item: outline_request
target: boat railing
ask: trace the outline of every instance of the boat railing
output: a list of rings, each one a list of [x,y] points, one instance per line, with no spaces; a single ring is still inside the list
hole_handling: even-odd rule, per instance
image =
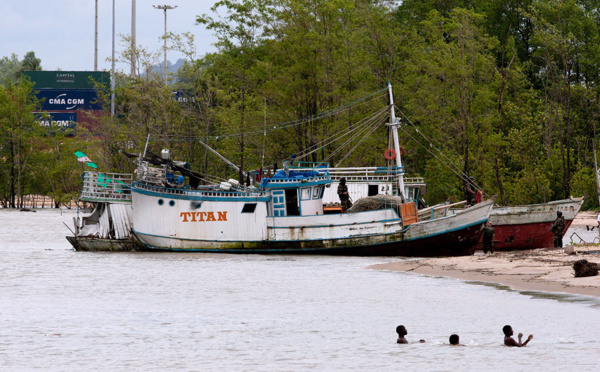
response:
[[[164,194],[181,195],[196,197],[214,197],[237,198],[260,197],[266,197],[270,195],[269,191],[254,190],[234,191],[226,191],[217,189],[211,190],[193,190],[186,187],[184,188],[171,188],[158,186],[137,182],[133,185],[138,189],[162,193]]]
[[[316,181],[329,180],[329,176],[311,176],[313,177],[297,179],[295,178],[269,178],[268,184],[280,183],[289,183],[306,182],[310,181],[312,182]]]
[[[348,182],[357,181],[372,181],[391,182],[396,181],[399,175],[404,173],[404,167],[351,167],[347,168],[325,168],[329,173],[332,180],[337,181],[344,177]],[[423,177],[404,177],[404,184],[415,185],[425,184]]]
[[[163,185],[166,178],[166,174],[167,172],[166,167],[152,167],[147,161],[143,161],[138,164],[136,172],[136,182],[143,182],[147,184],[151,184],[159,186]]]
[[[131,202],[131,194],[132,174],[116,173],[84,172],[82,176],[83,185],[79,199],[83,201],[93,202],[104,201],[112,201]]]

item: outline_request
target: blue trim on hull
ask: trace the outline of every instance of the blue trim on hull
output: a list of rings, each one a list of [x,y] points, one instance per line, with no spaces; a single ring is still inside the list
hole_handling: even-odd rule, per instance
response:
[[[185,200],[194,201],[213,201],[236,202],[268,202],[271,198],[270,196],[256,197],[222,197],[200,196],[195,196],[187,194],[179,194],[163,193],[156,191],[151,191],[137,188],[132,186],[132,192],[137,193],[144,195],[149,196],[160,198],[171,199]]]

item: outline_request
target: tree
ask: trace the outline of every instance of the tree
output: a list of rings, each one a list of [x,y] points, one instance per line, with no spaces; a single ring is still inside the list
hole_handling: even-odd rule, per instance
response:
[[[29,168],[29,160],[36,149],[35,140],[40,136],[41,130],[33,114],[40,106],[32,91],[32,83],[20,79],[17,83],[11,83],[6,86],[0,86],[0,176],[8,186],[8,190],[5,191],[4,198],[8,200],[9,206],[13,208],[22,203],[22,199],[25,174]]]
[[[41,59],[37,58],[36,59],[35,52],[31,51],[27,52],[22,62],[21,63],[21,72],[28,71],[40,71],[42,70],[41,63]]]
[[[0,85],[6,85],[17,80],[21,69],[21,61],[18,60],[18,56],[13,53],[10,58],[8,57],[3,57],[0,61]]]

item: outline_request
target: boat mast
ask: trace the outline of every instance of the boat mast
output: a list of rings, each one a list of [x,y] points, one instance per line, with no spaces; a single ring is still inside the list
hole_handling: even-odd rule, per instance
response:
[[[401,199],[404,199],[404,178],[403,180],[404,171],[402,167],[400,148],[398,134],[398,127],[400,124],[400,120],[396,118],[395,113],[393,96],[391,82],[388,82],[388,87],[390,102],[390,121],[389,125],[393,135],[394,148],[396,155],[396,163],[398,170],[398,187]]]
[[[597,162],[597,158],[595,144],[595,140],[593,140],[593,144],[594,160],[595,170],[597,185],[596,189],[599,200],[599,204],[600,202],[600,171],[598,168]],[[600,234],[600,229],[599,232]]]

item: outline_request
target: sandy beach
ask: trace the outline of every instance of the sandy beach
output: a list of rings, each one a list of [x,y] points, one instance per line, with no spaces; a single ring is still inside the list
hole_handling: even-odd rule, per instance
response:
[[[470,281],[496,283],[508,286],[516,290],[558,292],[593,296],[600,297],[600,276],[578,278],[574,277],[573,263],[578,260],[583,259],[600,264],[600,246],[591,244],[583,245],[574,245],[577,255],[566,255],[563,249],[539,249],[523,251],[501,252],[484,255],[481,251],[472,256],[423,259],[395,262],[370,266],[371,269],[412,272],[425,275],[450,277]],[[596,220],[597,212],[580,212],[565,235],[566,239],[574,232],[580,235],[587,231],[587,227],[597,226]]]

